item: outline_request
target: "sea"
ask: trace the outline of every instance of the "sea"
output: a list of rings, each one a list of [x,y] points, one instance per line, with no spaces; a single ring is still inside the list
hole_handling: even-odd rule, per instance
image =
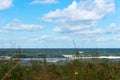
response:
[[[45,59],[47,61],[45,62],[52,63],[65,63],[75,59],[78,59],[89,60],[87,61],[98,58],[99,59],[105,59],[113,61],[120,61],[120,48],[32,48],[34,49],[30,48],[29,49],[27,48],[8,48],[6,49],[0,49],[0,60],[7,60],[11,59],[15,60],[19,60],[23,63],[27,63],[31,61],[42,61],[42,63]]]

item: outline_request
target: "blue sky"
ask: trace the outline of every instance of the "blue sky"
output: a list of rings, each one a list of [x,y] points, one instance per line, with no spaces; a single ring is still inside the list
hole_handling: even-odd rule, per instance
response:
[[[81,48],[119,48],[120,38],[120,0],[0,0],[0,48],[76,48],[74,47]],[[75,41],[76,47],[74,44]]]

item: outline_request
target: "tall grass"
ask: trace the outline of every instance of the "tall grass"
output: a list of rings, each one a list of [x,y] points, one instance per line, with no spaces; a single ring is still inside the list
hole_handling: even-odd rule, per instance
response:
[[[43,65],[40,63],[39,62],[32,64],[32,66],[20,64],[21,63],[17,64],[17,61],[10,61],[9,63],[5,64],[8,61],[0,61],[0,79],[3,80],[119,80],[120,78],[120,63],[118,62],[111,62],[102,60],[98,60],[93,62],[85,61],[73,60],[75,61],[72,61],[63,65]],[[82,67],[82,71],[81,69]]]
[[[77,59],[66,63],[67,64],[59,65],[52,64],[50,65],[46,63],[48,62],[44,61],[43,63],[40,61],[36,61],[31,63],[31,65],[23,64],[20,63],[20,60],[15,60],[9,59],[11,60],[1,60],[0,63],[0,80],[119,80],[120,78],[120,63],[118,62],[114,62],[106,60],[99,59],[95,59],[90,61],[86,61],[81,59]],[[21,55],[22,52],[20,51],[18,51],[17,54]],[[46,61],[46,56],[45,59]],[[76,54],[78,54],[77,52]],[[78,56],[79,58],[79,55]]]

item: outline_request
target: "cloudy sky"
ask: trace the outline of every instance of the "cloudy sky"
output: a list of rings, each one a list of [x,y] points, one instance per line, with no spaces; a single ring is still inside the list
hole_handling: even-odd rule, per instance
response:
[[[120,48],[120,0],[0,0],[0,48]]]

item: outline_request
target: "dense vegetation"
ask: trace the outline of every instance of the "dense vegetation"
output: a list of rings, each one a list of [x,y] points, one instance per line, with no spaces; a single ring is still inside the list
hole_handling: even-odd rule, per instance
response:
[[[8,60],[4,61],[0,61],[0,79],[3,80],[119,80],[120,78],[120,63],[118,62],[111,62],[106,60],[102,60],[96,59],[92,61],[87,61],[75,60],[70,62],[63,65],[53,65],[55,64],[50,65],[39,62],[41,61],[36,62],[32,62],[32,64],[31,66],[29,65],[22,64],[18,61]]]

